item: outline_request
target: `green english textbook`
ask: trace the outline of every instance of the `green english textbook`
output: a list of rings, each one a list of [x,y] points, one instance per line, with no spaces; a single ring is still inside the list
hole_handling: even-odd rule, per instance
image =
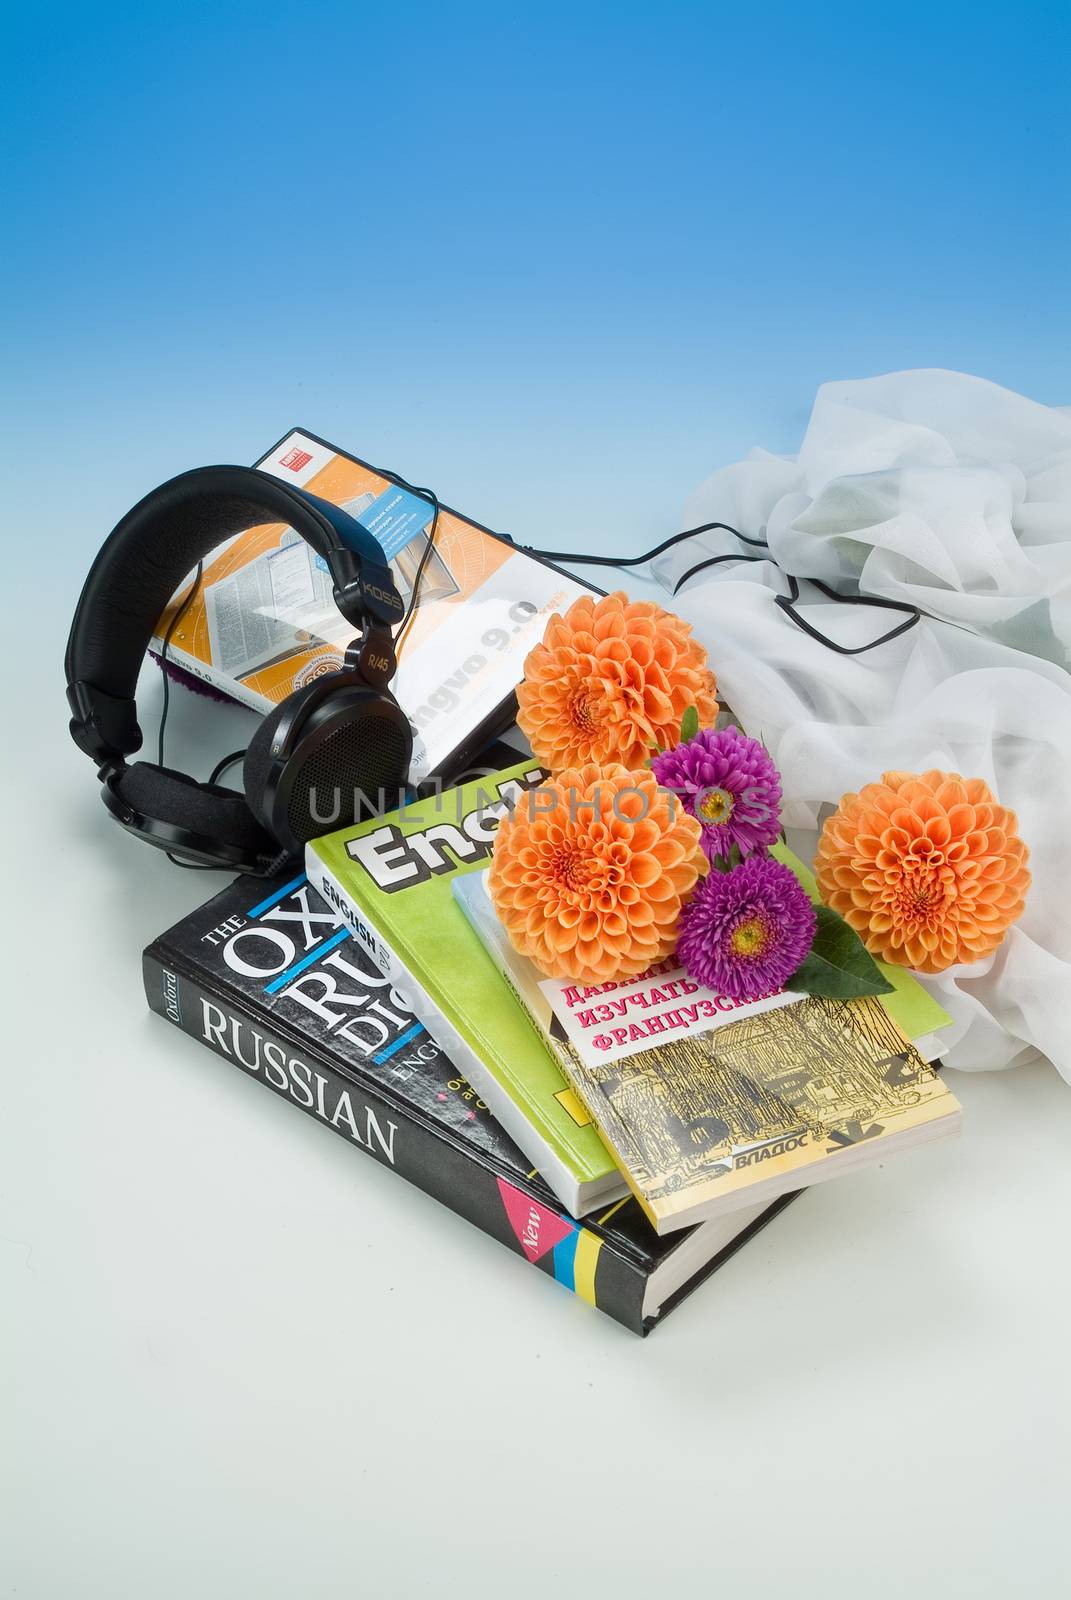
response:
[[[581,1216],[629,1191],[587,1112],[569,1086],[558,1063],[488,955],[453,896],[450,884],[456,876],[488,866],[497,825],[507,806],[544,776],[539,764],[530,758],[512,767],[320,838],[307,845],[306,868],[313,887],[338,910],[354,937],[404,996],[407,1004],[449,1056],[572,1215]]]

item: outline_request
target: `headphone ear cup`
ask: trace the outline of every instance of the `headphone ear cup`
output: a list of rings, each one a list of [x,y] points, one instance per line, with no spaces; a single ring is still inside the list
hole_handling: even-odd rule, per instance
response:
[[[412,752],[412,732],[409,721],[391,695],[350,674],[339,674],[330,686],[321,678],[271,710],[250,741],[244,764],[245,795],[250,810],[288,852],[300,853],[309,840],[346,825],[374,810],[393,809],[402,799]],[[284,717],[294,720],[281,748],[273,756],[272,745]]]
[[[137,762],[118,773],[111,790],[115,803],[108,806],[124,821],[123,808],[173,828],[192,833],[207,843],[216,842],[225,849],[240,853],[248,862],[276,853],[275,841],[265,832],[241,795],[223,786],[200,783],[186,774],[148,762]],[[181,841],[175,841],[175,849],[183,849]]]
[[[247,748],[243,765],[243,780],[246,800],[249,810],[271,832],[270,806],[266,804],[265,788],[272,767],[271,748],[275,733],[284,714],[293,708],[293,694],[274,707],[265,716],[253,735]]]

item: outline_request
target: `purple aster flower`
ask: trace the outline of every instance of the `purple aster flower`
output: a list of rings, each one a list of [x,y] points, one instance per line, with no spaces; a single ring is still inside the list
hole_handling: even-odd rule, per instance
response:
[[[714,869],[698,886],[680,918],[677,957],[694,980],[739,1002],[760,998],[779,989],[799,967],[811,948],[816,928],[816,913],[802,886],[789,868],[767,856],[754,856],[726,873]]]
[[[731,725],[721,730],[703,729],[685,743],[654,758],[651,769],[660,785],[674,791],[702,826],[701,844],[708,858],[727,857],[734,844],[744,857],[778,839],[780,831],[781,786],[778,771],[764,747]]]

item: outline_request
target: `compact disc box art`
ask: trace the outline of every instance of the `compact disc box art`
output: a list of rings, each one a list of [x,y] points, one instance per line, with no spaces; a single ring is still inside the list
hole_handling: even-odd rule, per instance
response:
[[[401,639],[393,690],[413,725],[414,745],[410,776],[414,784],[456,767],[513,720],[524,659],[543,634],[548,617],[590,590],[575,578],[515,547],[509,540],[444,506],[439,509],[431,551],[427,547],[434,516],[434,503],[367,464],[302,430],[292,430],[257,462],[257,469],[341,507],[375,537],[386,555],[402,601],[408,606],[419,578],[414,618]],[[263,713],[318,676],[338,669],[353,632],[334,604],[328,565],[291,529],[279,523],[250,528],[221,546],[205,563],[202,584],[178,622],[169,642],[168,660],[232,698]],[[182,597],[178,595],[160,619],[152,647],[158,652]]]

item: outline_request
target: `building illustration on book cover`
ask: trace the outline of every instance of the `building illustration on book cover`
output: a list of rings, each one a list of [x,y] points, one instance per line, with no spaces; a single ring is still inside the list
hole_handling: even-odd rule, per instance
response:
[[[583,1065],[567,1043],[577,1073],[582,1074],[589,1106],[593,1102],[650,1208],[676,1211],[675,1198],[698,1185],[731,1187],[759,1176],[755,1167],[804,1166],[863,1143],[909,1129],[951,1109],[947,1087],[902,1034],[877,998],[860,999],[847,1004],[811,996],[790,1007],[735,1022],[721,1029],[597,1066]]]

